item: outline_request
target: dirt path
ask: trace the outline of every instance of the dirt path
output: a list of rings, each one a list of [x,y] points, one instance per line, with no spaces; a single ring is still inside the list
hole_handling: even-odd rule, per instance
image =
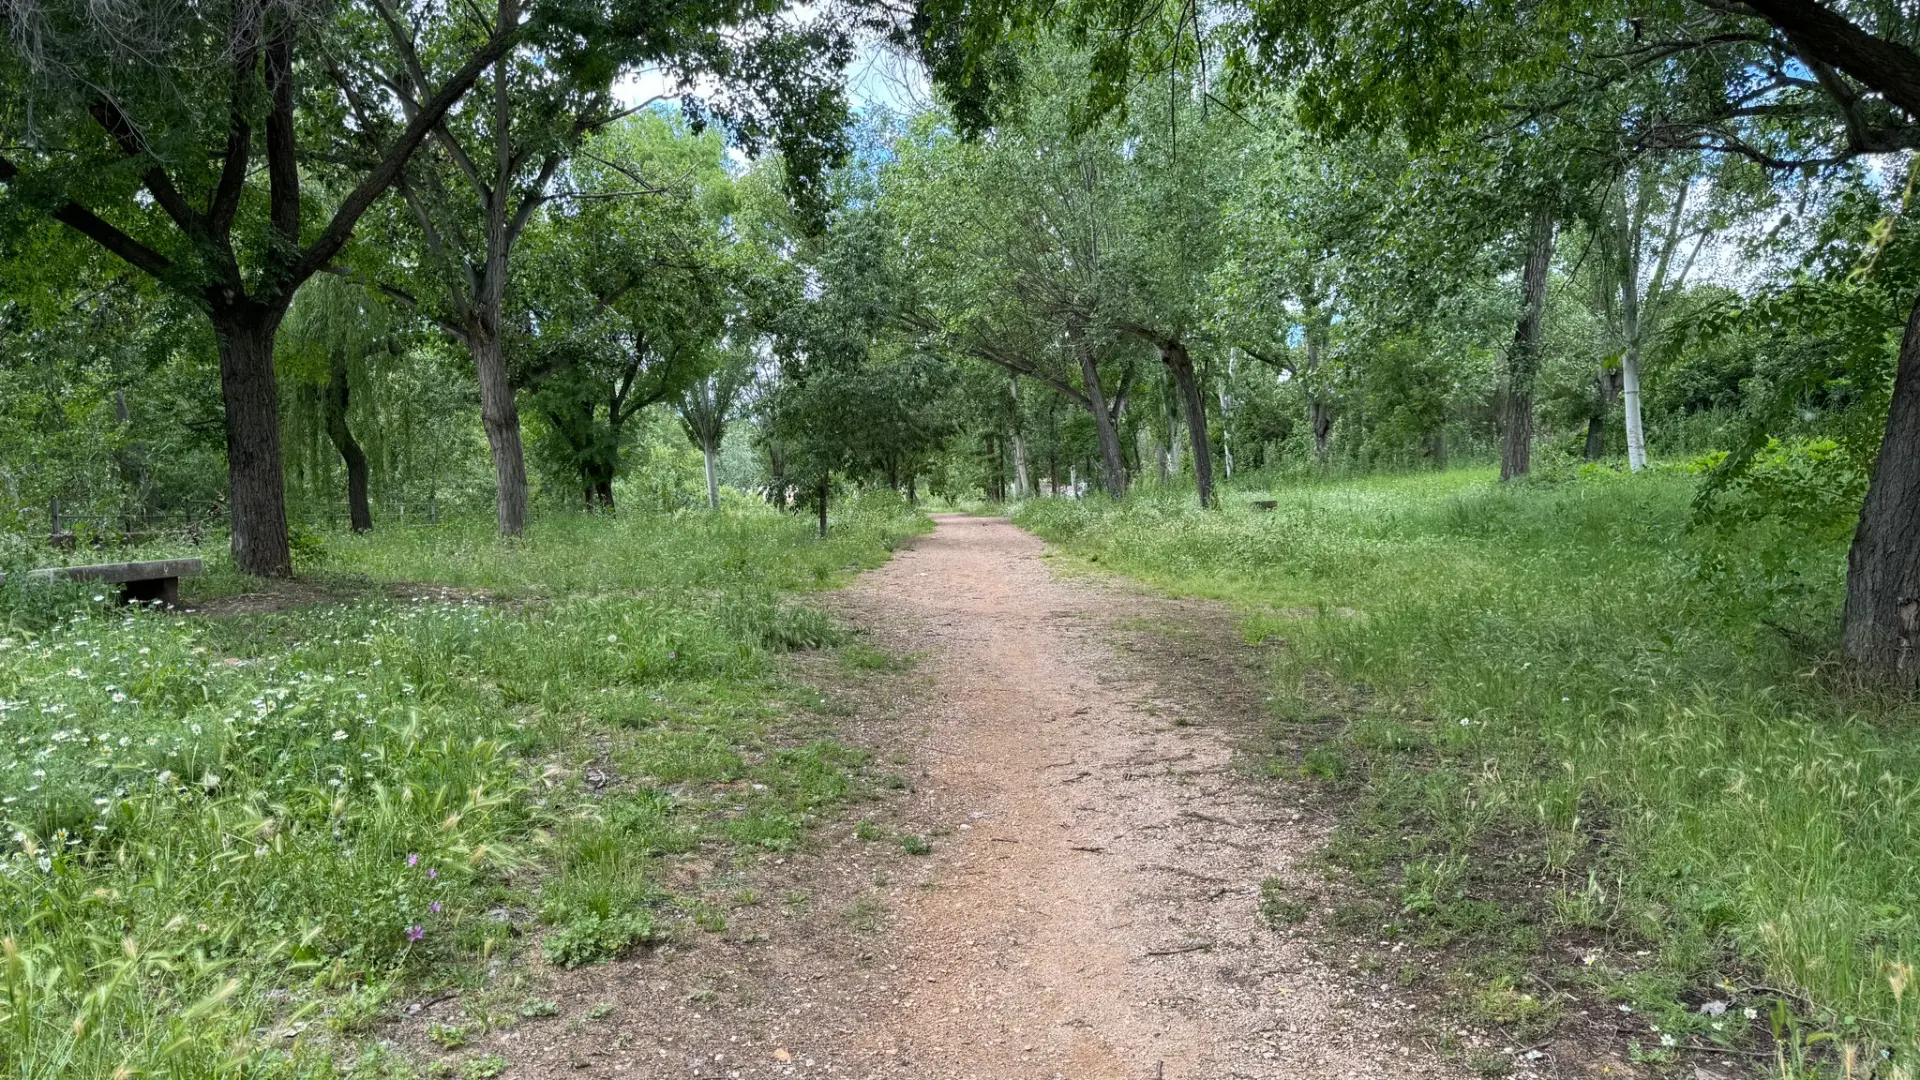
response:
[[[894,827],[934,835],[931,855],[908,857],[893,845],[858,842],[849,821],[837,840],[750,872],[773,888],[806,887],[806,905],[761,903],[735,911],[724,937],[566,976],[565,1017],[512,1030],[498,1041],[518,1077],[910,1077],[928,1080],[1227,1080],[1360,1080],[1461,1075],[1401,1038],[1417,1005],[1384,984],[1361,985],[1316,957],[1309,938],[1267,928],[1258,914],[1263,879],[1312,888],[1317,876],[1302,864],[1324,837],[1277,785],[1251,780],[1235,767],[1236,741],[1258,718],[1257,681],[1183,677],[1178,654],[1153,661],[1125,652],[1128,620],[1184,618],[1195,610],[1049,572],[1040,542],[1000,520],[942,517],[934,534],[858,581],[835,601],[886,650],[918,656],[913,678],[924,681],[876,735],[879,753],[915,774],[914,792],[892,811]],[[1217,663],[1204,649],[1189,653],[1191,665]]]
[[[1088,582],[1058,582],[1040,559],[1042,544],[1003,521],[948,517],[934,535],[855,585],[852,600],[894,644],[919,651],[935,692],[922,752],[928,797],[957,827],[929,889],[903,907],[896,930],[913,962],[907,996],[863,1034],[867,1046],[899,1049],[919,1060],[916,1077],[1291,1078],[1439,1076],[1446,1071],[1383,1037],[1401,1003],[1379,990],[1360,998],[1309,959],[1304,941],[1275,935],[1258,917],[1260,882],[1270,876],[1300,881],[1295,865],[1320,838],[1276,803],[1251,796],[1231,767],[1235,752],[1221,732],[1132,670],[1103,630],[1137,601]]]

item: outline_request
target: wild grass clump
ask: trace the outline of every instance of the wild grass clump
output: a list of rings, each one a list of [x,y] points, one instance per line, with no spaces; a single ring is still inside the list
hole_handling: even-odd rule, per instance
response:
[[[1844,543],[1827,534],[1695,524],[1695,477],[1681,470],[1629,477],[1594,469],[1556,482],[1502,485],[1480,471],[1230,494],[1209,514],[1174,501],[1035,501],[1019,520],[1085,558],[1181,592],[1232,600],[1252,635],[1284,639],[1277,706],[1285,723],[1337,724],[1343,733],[1289,768],[1360,789],[1347,830],[1347,862],[1399,892],[1403,930],[1448,936],[1521,932],[1501,919],[1440,923],[1499,890],[1544,885],[1562,938],[1591,941],[1592,965],[1574,965],[1602,989],[1653,1007],[1664,1035],[1723,1042],[1766,1020],[1772,1000],[1842,1041],[1912,1053],[1920,1005],[1909,978],[1920,944],[1920,706],[1850,687],[1830,659],[1843,585]],[[1698,990],[1733,1006],[1724,1014],[1679,1003]]]
[[[770,653],[840,640],[830,619],[791,596],[877,560],[923,518],[855,511],[826,543],[809,537],[809,523],[769,513],[557,520],[515,545],[462,526],[330,539],[330,582],[383,579],[456,588],[426,602],[349,589],[347,601],[266,613],[204,617],[158,614],[91,602],[52,620],[18,620],[0,633],[0,1058],[12,1076],[329,1076],[344,1051],[316,1018],[352,1012],[353,988],[416,978],[509,945],[503,910],[537,909],[553,963],[582,963],[652,939],[671,928],[657,860],[706,842],[755,851],[790,846],[815,812],[847,793],[859,755],[813,735],[794,740],[778,730],[794,692],[775,676]]]

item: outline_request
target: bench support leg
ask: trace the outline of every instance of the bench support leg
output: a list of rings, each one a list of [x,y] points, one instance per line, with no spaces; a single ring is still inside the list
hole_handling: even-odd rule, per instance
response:
[[[179,580],[176,576],[126,582],[121,586],[120,599],[121,603],[137,603],[147,606],[158,600],[160,606],[170,609],[179,608]]]

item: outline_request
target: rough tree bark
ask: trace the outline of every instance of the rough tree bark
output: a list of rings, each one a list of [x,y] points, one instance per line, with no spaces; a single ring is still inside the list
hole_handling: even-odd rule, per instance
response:
[[[1508,373],[1503,417],[1504,437],[1501,471],[1502,481],[1529,473],[1533,431],[1533,384],[1538,364],[1546,287],[1553,249],[1555,224],[1552,209],[1544,203],[1534,214],[1522,277],[1522,303],[1513,344],[1508,357]]]
[[[366,455],[352,434],[347,418],[350,392],[347,358],[343,350],[334,349],[330,358],[329,381],[325,391],[324,410],[326,432],[332,444],[343,460],[347,477],[350,524],[353,531],[362,534],[370,533],[373,528],[369,497],[369,470]]]
[[[527,519],[528,489],[520,422],[514,390],[509,379],[503,348],[495,327],[482,319],[475,319],[465,331],[471,357],[474,361],[479,384],[482,418],[496,474],[496,519],[498,532],[504,536],[520,536],[524,531]]]
[[[1920,665],[1914,656],[1916,636],[1920,636],[1920,451],[1920,368],[1920,302],[1917,298],[1906,325],[1886,429],[1848,557],[1847,591],[1843,616],[1843,643],[1846,656],[1865,674],[1910,690],[1920,685]]]
[[[238,569],[261,576],[280,577],[291,575],[291,554],[288,536],[276,373],[273,361],[274,338],[286,307],[244,303],[211,312],[218,346],[222,399],[226,417],[226,447],[228,456],[232,552]]]

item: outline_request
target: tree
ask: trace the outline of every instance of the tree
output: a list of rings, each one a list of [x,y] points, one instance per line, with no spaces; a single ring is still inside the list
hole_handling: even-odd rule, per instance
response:
[[[345,468],[350,527],[359,534],[373,531],[373,521],[369,493],[369,461],[349,424],[349,411],[352,368],[366,354],[395,345],[396,329],[384,303],[359,287],[335,276],[317,281],[302,291],[289,311],[279,349],[278,366],[297,380],[312,383],[321,389],[324,429]]]
[[[417,107],[383,125],[380,138],[342,147],[348,86],[375,86],[396,76],[395,49],[407,46],[406,22],[390,37],[359,32],[375,15],[357,3],[332,12],[253,0],[140,11],[131,25],[84,5],[13,6],[11,46],[0,56],[0,82],[13,104],[0,112],[0,182],[7,189],[0,219],[57,221],[201,308],[215,331],[225,412],[233,554],[240,569],[267,576],[290,573],[273,348],[276,333],[300,284],[333,263],[362,215],[393,182],[430,131],[490,67],[545,18],[506,2],[486,25],[468,20],[448,36],[444,78],[412,88]],[[424,6],[408,18],[439,29],[458,17]],[[400,109],[383,94],[367,108],[389,118]],[[315,229],[311,213],[326,194],[334,205]],[[265,192],[249,179],[264,162]]]
[[[587,143],[587,155],[569,169],[570,195],[552,200],[537,222],[523,272],[524,329],[514,341],[525,355],[513,374],[541,410],[556,458],[576,475],[587,504],[611,508],[626,422],[644,408],[670,401],[713,367],[728,318],[738,308],[739,259],[722,232],[735,201],[718,133],[692,134],[675,118],[646,113],[618,123]]]
[[[719,120],[749,149],[776,140],[787,160],[814,169],[840,155],[846,113],[836,72],[849,52],[844,30],[822,20],[798,29],[775,17],[783,5],[750,0],[701,0],[651,11],[642,27],[591,37],[588,54],[561,66],[535,55],[500,61],[491,72],[488,101],[454,113],[434,128],[434,140],[399,187],[419,225],[441,299],[433,305],[442,328],[467,348],[474,362],[497,481],[497,523],[502,535],[516,535],[524,528],[527,505],[526,473],[504,326],[514,248],[537,211],[552,200],[628,200],[659,193],[663,180],[624,158],[632,138],[591,139],[597,131],[650,105],[616,107],[612,85],[617,73],[658,68],[684,88],[710,78],[725,84],[710,101],[688,97],[684,106],[696,118]],[[405,54],[413,80],[424,82],[426,65],[419,50]],[[587,158],[564,176],[562,169],[584,149]],[[611,500],[611,474],[595,486]],[[803,195],[808,178],[796,174],[792,181]]]
[[[744,392],[753,383],[754,367],[751,357],[736,354],[706,375],[680,391],[675,407],[688,438],[703,453],[709,509],[719,510],[718,457],[726,429]]]
[[[1129,486],[1119,423],[1135,378],[1134,344],[1121,340],[1129,314],[1125,284],[1113,257],[1124,225],[1119,189],[1123,170],[1119,142],[1110,132],[1076,132],[1066,93],[1035,92],[1029,111],[1000,125],[992,142],[968,141],[926,122],[898,142],[882,188],[885,205],[902,234],[900,275],[909,283],[897,308],[900,324],[931,350],[993,364],[1048,388],[1087,412],[1096,433],[1103,487],[1116,498]]]

